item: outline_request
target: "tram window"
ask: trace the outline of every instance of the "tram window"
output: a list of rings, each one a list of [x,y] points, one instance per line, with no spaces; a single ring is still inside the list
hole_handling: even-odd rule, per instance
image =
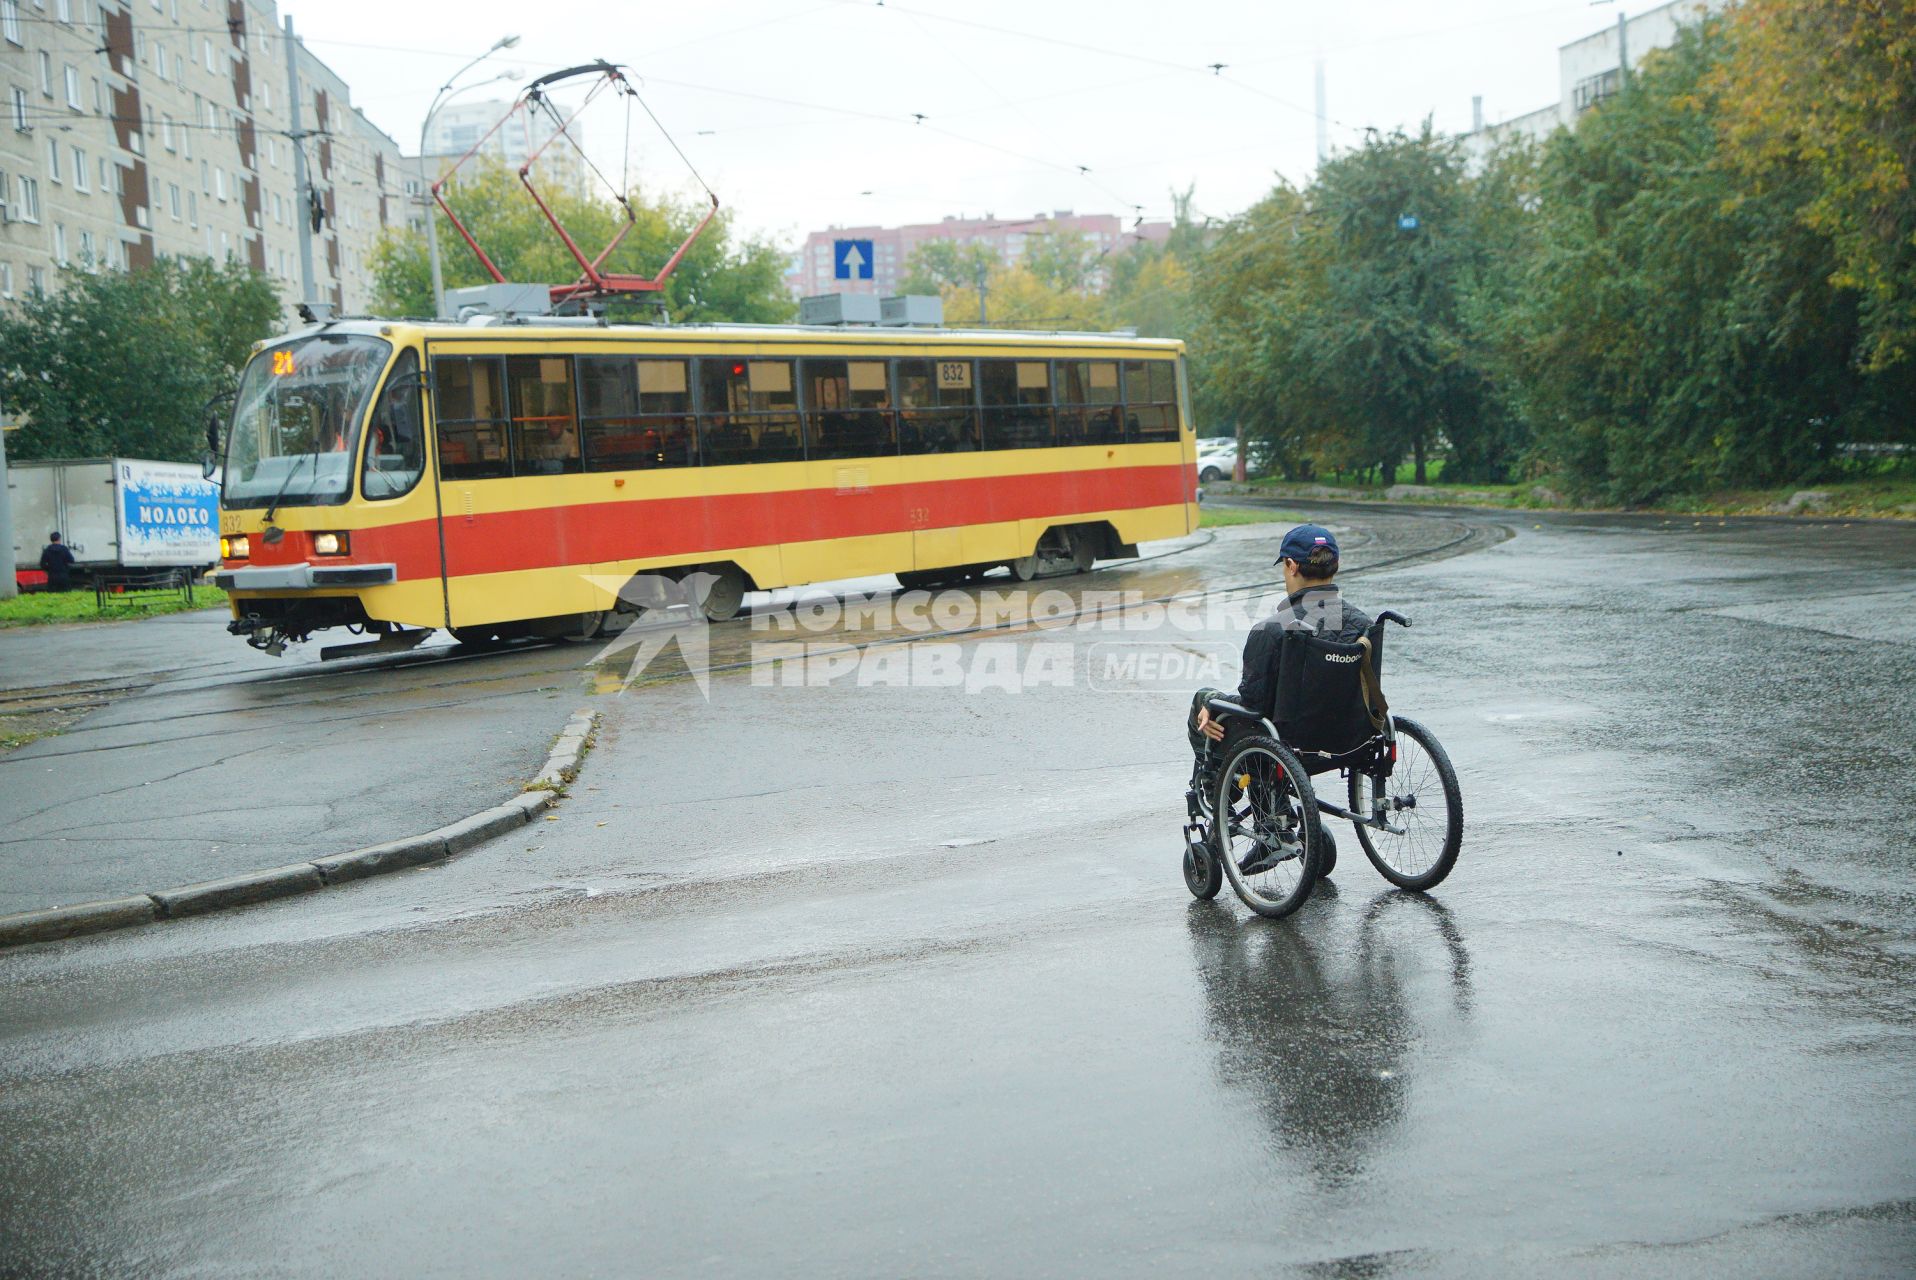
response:
[[[423,474],[425,448],[418,382],[395,388],[397,384],[418,374],[418,356],[408,349],[398,357],[375,409],[365,453],[361,493],[368,499],[396,498],[412,490]]]
[[[561,474],[583,470],[576,419],[571,357],[560,355],[508,356],[506,373],[511,406],[516,475]]]
[[[709,357],[699,360],[699,448],[706,465],[793,461],[804,459],[793,361],[736,357]]]
[[[506,412],[501,361],[495,357],[439,357],[433,361],[436,390],[435,403],[440,473],[444,479],[478,479],[507,477],[513,474],[509,442],[509,419]]]
[[[1119,387],[1119,364],[1115,361],[1059,361],[1056,366],[1058,383],[1058,427],[1060,444],[1094,444],[1120,441],[1123,435]]]
[[[808,359],[801,362],[806,385],[805,415],[807,456],[811,458],[836,458],[882,456],[897,452],[885,360],[830,360]]]
[[[984,422],[984,442],[987,449],[1047,447],[1056,442],[1051,403],[1050,370],[1048,361],[987,360],[980,362],[980,380]]]
[[[581,430],[587,471],[601,471],[695,466],[697,460],[686,360],[637,360],[627,357],[581,357],[578,362]]]
[[[900,359],[895,363],[900,453],[911,454],[975,451],[980,447],[974,381],[975,365],[972,360],[928,359]]]
[[[1175,362],[1171,360],[1124,361],[1124,387],[1127,439],[1134,441],[1177,440],[1179,429],[1176,396]]]

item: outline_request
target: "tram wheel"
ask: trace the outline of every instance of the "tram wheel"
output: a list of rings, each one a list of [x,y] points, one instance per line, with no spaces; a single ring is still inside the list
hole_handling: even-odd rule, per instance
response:
[[[1089,571],[1095,562],[1096,556],[1096,549],[1093,538],[1089,533],[1079,529],[1072,529],[1068,536],[1074,571],[1081,573]]]
[[[716,622],[729,620],[737,616],[742,606],[746,585],[743,572],[736,565],[727,564],[713,567],[714,579],[700,603],[701,609],[707,619]]]
[[[1012,579],[1019,582],[1029,582],[1037,576],[1039,565],[1039,558],[1035,553],[1009,561],[1006,566]]]

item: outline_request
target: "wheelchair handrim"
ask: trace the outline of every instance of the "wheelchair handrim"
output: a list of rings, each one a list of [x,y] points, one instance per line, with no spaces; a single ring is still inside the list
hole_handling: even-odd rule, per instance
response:
[[[1389,776],[1382,781],[1381,792],[1391,804],[1385,819],[1402,831],[1401,835],[1365,822],[1357,825],[1368,854],[1398,876],[1413,881],[1429,875],[1445,860],[1452,823],[1448,798],[1436,762],[1413,735],[1401,732],[1396,735],[1397,758]],[[1373,813],[1372,800],[1380,786],[1370,774],[1355,771],[1352,776],[1351,812],[1368,817]]]
[[[1217,853],[1236,893],[1249,906],[1263,914],[1281,914],[1295,908],[1310,891],[1310,813],[1294,779],[1302,776],[1294,760],[1273,745],[1249,742],[1234,753],[1228,767],[1220,773],[1213,820]]]

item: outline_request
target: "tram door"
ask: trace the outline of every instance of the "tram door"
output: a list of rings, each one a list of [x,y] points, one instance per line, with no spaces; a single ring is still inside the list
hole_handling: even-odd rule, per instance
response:
[[[423,482],[431,460],[416,351],[401,350],[370,417],[364,443],[359,490],[367,515],[352,534],[355,559],[393,563],[396,581],[364,590],[363,602],[370,617],[414,627],[439,628],[446,622],[436,486]]]

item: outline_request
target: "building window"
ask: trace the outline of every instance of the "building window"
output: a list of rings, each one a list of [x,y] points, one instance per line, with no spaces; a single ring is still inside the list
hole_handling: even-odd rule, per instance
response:
[[[52,60],[49,52],[42,50],[39,54],[40,86],[43,96],[50,98],[54,95],[53,81]]]
[[[197,203],[197,193],[188,191],[187,195],[188,221],[190,226],[197,228],[198,224]]]
[[[13,270],[11,264],[5,263],[0,263],[0,297],[13,298],[15,292]]]
[[[216,72],[214,45],[210,39],[205,39],[203,43],[203,54],[205,67],[208,72]]]
[[[77,146],[70,149],[73,167],[73,185],[76,191],[85,193],[91,191],[89,168],[86,154]]]
[[[180,187],[176,184],[168,184],[168,200],[169,214],[173,220],[178,221],[182,219],[182,205]]]
[[[28,112],[28,98],[26,90],[16,87],[12,91],[13,120],[15,129],[21,132],[29,132],[31,128]]]
[[[1580,114],[1591,109],[1618,92],[1621,82],[1621,76],[1618,68],[1612,68],[1599,74],[1579,81],[1573,88],[1573,103],[1575,111]]]
[[[64,224],[56,223],[54,227],[54,258],[57,264],[64,267],[70,265],[67,230]]]
[[[161,116],[160,127],[163,145],[167,151],[176,151],[176,146],[173,131],[173,122],[169,116]]]
[[[24,46],[17,0],[0,0],[0,33],[12,44]]]
[[[50,182],[57,184],[62,182],[62,174],[59,143],[49,138],[47,145],[48,163],[48,177]]]
[[[56,15],[61,22],[71,23],[73,19],[72,0],[56,0]]]
[[[81,230],[80,235],[80,257],[83,268],[90,272],[96,272],[99,265],[95,256],[95,246],[93,234],[90,230]]]
[[[213,171],[215,184],[215,195],[222,203],[228,199],[225,169],[216,166]]]
[[[34,266],[29,268],[29,289],[32,294],[41,295],[46,292],[46,280],[44,268]]]
[[[67,105],[71,109],[76,111],[83,110],[81,95],[79,74],[76,68],[68,64],[64,69],[64,79]]]
[[[19,197],[19,215],[22,221],[37,224],[41,222],[40,199],[38,180],[24,175],[18,179]]]

